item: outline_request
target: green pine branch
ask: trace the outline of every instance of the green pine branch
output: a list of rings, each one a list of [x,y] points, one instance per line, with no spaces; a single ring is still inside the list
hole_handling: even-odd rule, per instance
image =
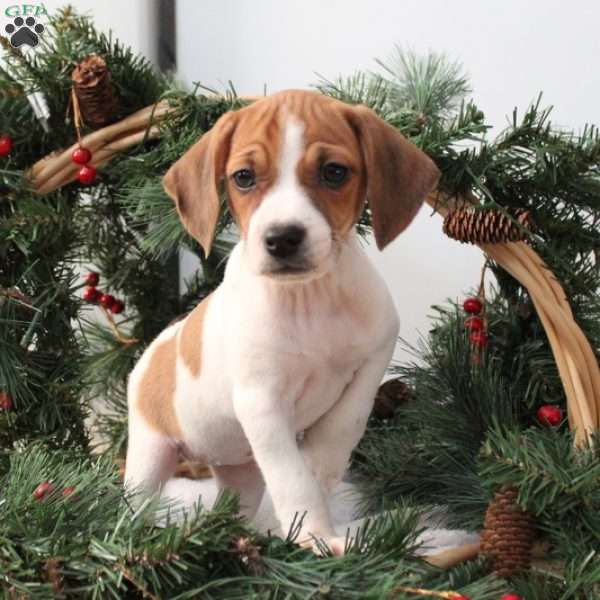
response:
[[[318,558],[311,552],[294,545],[293,534],[284,540],[259,534],[234,514],[238,508],[237,499],[230,494],[225,494],[211,511],[200,509],[178,526],[167,518],[171,508],[147,502],[135,511],[123,495],[114,464],[108,460],[83,458],[68,452],[50,453],[39,445],[10,455],[10,471],[3,476],[0,495],[0,584],[6,593],[23,594],[33,598],[53,598],[58,593],[67,598],[109,597],[192,598],[276,598],[301,599],[320,596],[349,599],[410,597],[393,591],[396,586],[420,584],[434,590],[447,590],[450,584],[455,590],[481,600],[494,600],[504,587],[500,580],[483,576],[481,563],[443,573],[414,558],[417,512],[406,507],[366,524],[344,558],[329,556]],[[33,493],[41,482],[50,482],[53,490],[40,500]],[[236,541],[245,537],[255,551],[246,553]],[[157,509],[167,521],[160,527],[153,524]]]
[[[532,429],[521,431],[498,425],[490,430],[482,450],[479,465],[481,478],[490,495],[502,485],[511,485],[518,489],[518,503],[535,514],[538,529],[551,544],[549,555],[562,563],[564,572],[562,583],[564,598],[594,598],[600,594],[600,485],[600,463],[598,459],[599,446],[597,438],[587,447],[582,449],[575,446],[573,434],[562,431]]]
[[[521,423],[534,424],[539,405],[555,402],[564,405],[566,401],[554,359],[545,334],[527,304],[509,303],[497,292],[487,303],[489,345],[478,363],[473,361],[473,350],[461,311],[457,307],[439,308],[428,340],[423,340],[412,350],[415,361],[392,369],[414,390],[414,399],[400,406],[396,415],[389,423],[373,420],[355,455],[354,471],[360,485],[366,513],[377,511],[404,497],[410,497],[417,503],[442,508],[445,522],[459,527],[476,528],[481,526],[487,501],[477,471],[478,454],[490,428],[497,422],[516,427]]]

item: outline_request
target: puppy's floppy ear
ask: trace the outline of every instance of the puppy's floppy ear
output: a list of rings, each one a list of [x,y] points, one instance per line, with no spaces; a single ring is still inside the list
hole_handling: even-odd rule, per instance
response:
[[[358,137],[362,150],[367,176],[367,199],[370,207],[375,238],[378,248],[382,249],[404,230],[414,218],[426,197],[436,184],[439,178],[440,172],[432,160],[394,128],[377,116],[375,112],[365,106],[357,106],[349,109],[348,118]]]
[[[203,135],[167,172],[162,181],[166,193],[175,201],[178,213],[186,229],[203,247],[205,255],[209,255],[219,217],[221,180],[224,175],[232,137],[237,120],[236,113],[226,113],[217,122],[212,129]]]

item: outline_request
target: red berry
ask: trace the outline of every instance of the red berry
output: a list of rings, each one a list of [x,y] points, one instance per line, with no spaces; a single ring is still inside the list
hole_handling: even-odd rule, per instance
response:
[[[34,497],[38,500],[42,500],[45,496],[53,491],[54,487],[51,482],[41,482],[33,492]]]
[[[483,347],[487,346],[488,342],[488,336],[486,332],[482,330],[475,330],[470,335],[470,340],[474,345],[478,346]]]
[[[544,405],[538,409],[537,414],[537,418],[542,424],[554,427],[558,425],[562,422],[563,416],[562,410],[558,406],[554,405]]]
[[[74,150],[71,157],[73,162],[77,164],[84,165],[90,162],[91,158],[92,158],[92,154],[89,149],[80,146]]]
[[[119,300],[115,300],[113,304],[111,305],[110,309],[112,313],[117,314],[121,313],[125,309],[125,305],[123,301]]]
[[[91,184],[95,181],[97,173],[96,168],[92,165],[87,164],[81,167],[78,173],[78,178],[81,183],[87,185]]]
[[[475,297],[470,297],[465,300],[463,304],[463,308],[467,313],[472,314],[479,314],[482,310],[483,306],[482,302],[479,298]]]
[[[468,597],[460,594],[453,594],[452,596],[452,600],[472,600]]]
[[[99,300],[100,303],[104,308],[109,309],[115,304],[116,300],[114,296],[110,294],[102,294]]]
[[[4,392],[0,392],[0,410],[11,410],[13,407],[13,402],[11,397],[8,393]]]
[[[83,299],[88,302],[95,303],[98,301],[102,294],[102,292],[93,286],[89,286],[84,289],[82,296]]]
[[[90,286],[95,287],[98,285],[99,281],[99,274],[96,272],[92,271],[88,272],[85,279],[85,283]]]
[[[62,491],[62,495],[63,497],[67,497],[72,494],[75,490],[75,486],[66,486]]]
[[[500,600],[522,600],[522,597],[516,594],[510,593],[508,593],[501,596]]]
[[[484,322],[482,318],[477,316],[471,316],[466,319],[464,323],[466,328],[472,331],[479,331],[484,329]]]
[[[0,138],[0,156],[5,157],[3,156],[8,156],[11,152],[13,143],[12,142],[12,138],[8,135],[2,135]]]

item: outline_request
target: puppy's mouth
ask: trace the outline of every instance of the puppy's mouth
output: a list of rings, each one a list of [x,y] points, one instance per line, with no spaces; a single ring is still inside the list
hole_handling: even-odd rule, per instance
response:
[[[269,257],[264,261],[260,270],[260,274],[274,280],[282,282],[305,282],[320,278],[331,270],[339,255],[341,248],[339,240],[332,236],[326,252],[322,253],[325,248],[314,245],[310,248],[306,248],[289,257]]]
[[[288,260],[286,261],[278,261],[271,264],[266,267],[263,272],[264,275],[274,278],[287,279],[302,279],[311,277],[311,274],[314,274],[316,270],[314,266],[309,261],[303,260],[296,261]]]

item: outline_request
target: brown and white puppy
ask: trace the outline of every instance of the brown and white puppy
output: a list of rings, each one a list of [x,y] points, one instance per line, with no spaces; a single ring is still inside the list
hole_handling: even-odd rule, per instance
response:
[[[184,320],[169,327],[148,347],[129,379],[129,442],[126,470],[126,485],[192,503],[198,499],[197,482],[172,478],[179,452],[211,465],[218,486],[239,490],[243,512],[252,517],[267,487],[284,533],[297,513],[305,515],[299,541],[310,544],[312,536],[328,540],[335,552],[343,552],[343,543],[335,538],[325,499],[342,477],[351,453],[363,434],[375,393],[391,357],[398,334],[398,318],[388,290],[362,251],[353,228],[368,201],[378,248],[385,248],[411,221],[440,175],[432,160],[366,107],[351,106],[313,92],[290,91],[274,94],[236,112],[227,113],[165,174],[164,187],[174,200],[185,227],[209,253],[219,216],[222,183],[241,236],[229,259],[223,283]]]

